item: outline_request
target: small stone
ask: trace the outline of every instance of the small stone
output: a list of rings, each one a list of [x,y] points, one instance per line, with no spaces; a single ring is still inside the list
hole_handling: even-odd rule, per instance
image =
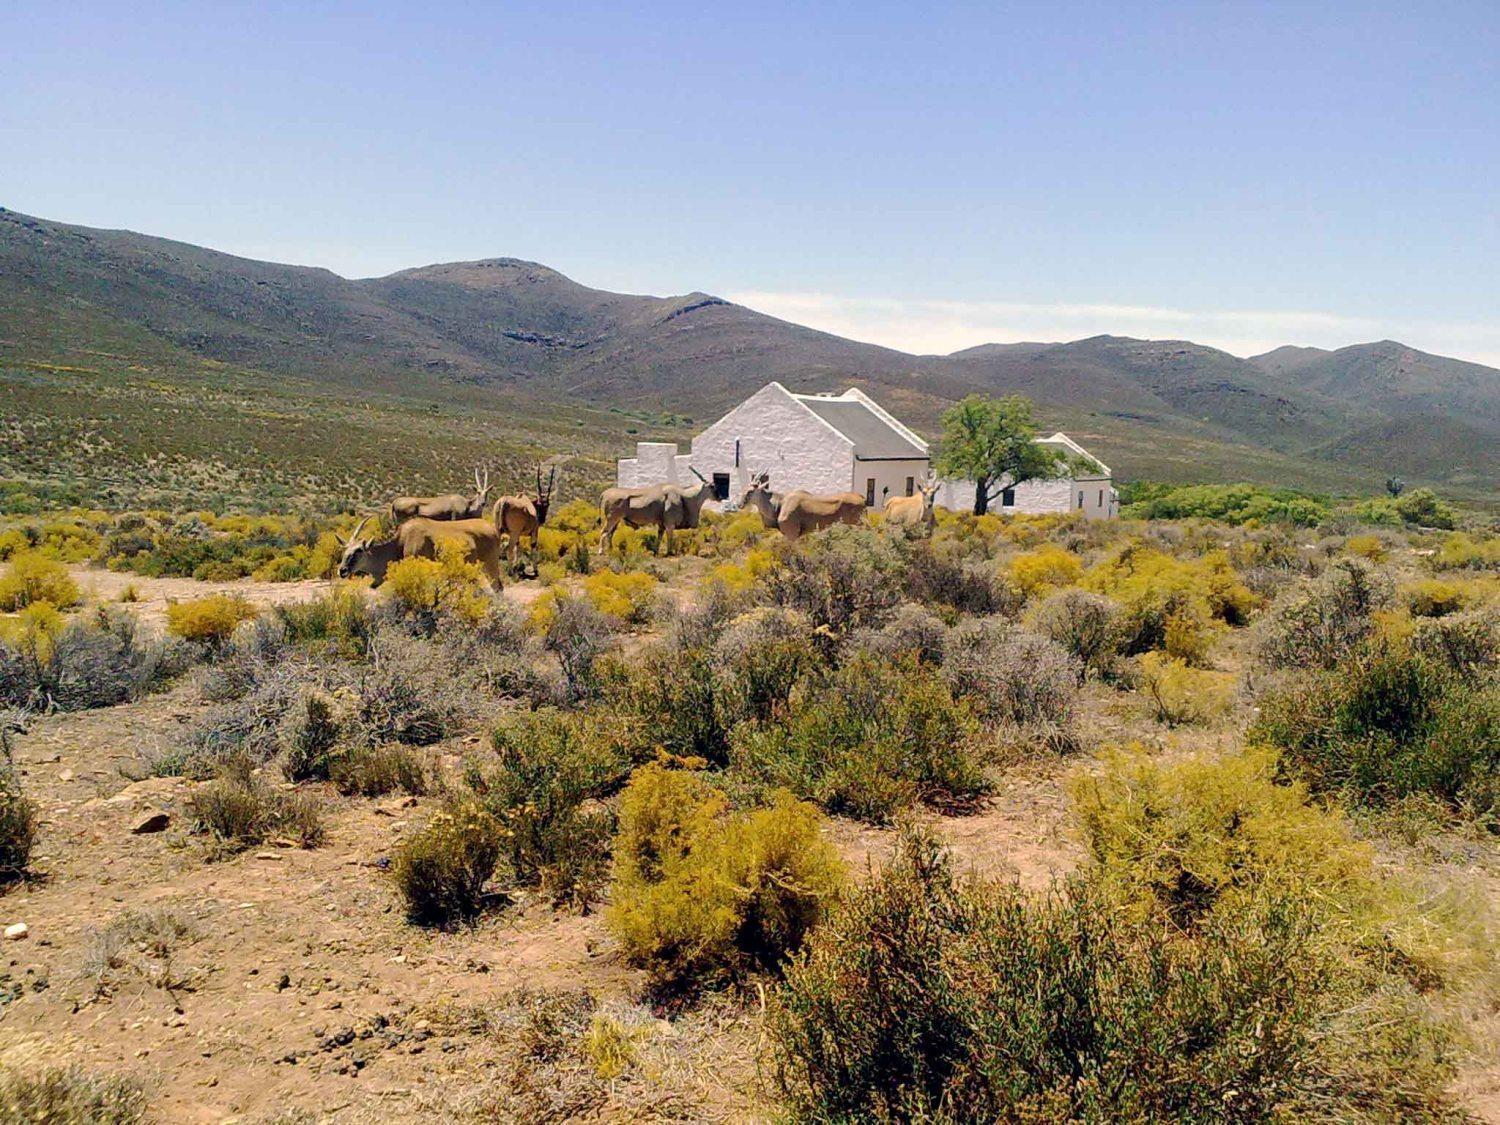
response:
[[[69,782],[73,780],[75,776],[74,771],[70,769],[64,769],[59,772],[58,776],[58,780],[62,782]]]
[[[170,825],[171,819],[169,814],[158,810],[147,814],[135,821],[130,829],[133,834],[148,834],[162,832]]]
[[[4,936],[5,940],[17,941],[26,939],[29,935],[29,926],[23,922],[19,922],[6,927],[4,931]]]
[[[273,852],[257,852],[254,857],[256,860],[271,861],[280,861],[282,856]]]

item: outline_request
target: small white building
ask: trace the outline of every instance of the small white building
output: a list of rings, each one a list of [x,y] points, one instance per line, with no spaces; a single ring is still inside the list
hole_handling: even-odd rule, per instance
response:
[[[676,443],[638,442],[635,456],[618,461],[617,484],[628,488],[664,482],[692,484],[695,470],[713,483],[717,500],[737,504],[751,477],[764,470],[776,491],[803,489],[816,493],[857,492],[871,508],[881,509],[890,498],[911,495],[930,468],[929,444],[856,387],[839,394],[797,394],[772,381],[693,439],[690,453],[679,453]],[[995,511],[1048,512],[1082,509],[1091,519],[1116,515],[1117,501],[1106,467],[1101,475],[1045,482],[1028,482],[1006,491],[991,504]],[[945,481],[937,503],[956,510],[972,510],[975,486],[972,481]],[[1091,456],[1060,432],[1042,440],[1086,457]]]

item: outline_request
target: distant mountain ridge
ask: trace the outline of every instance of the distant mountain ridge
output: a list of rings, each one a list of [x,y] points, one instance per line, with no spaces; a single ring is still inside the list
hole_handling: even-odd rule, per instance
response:
[[[661,298],[591,289],[542,264],[508,258],[434,264],[370,279],[345,279],[328,270],[255,261],[166,239],[51,222],[0,209],[0,356],[42,359],[96,350],[151,357],[160,362],[212,360],[349,387],[421,385],[506,388],[546,398],[703,414],[728,406],[772,378],[798,389],[834,389],[851,382],[864,384],[918,426],[931,430],[944,404],[972,392],[1027,394],[1048,418],[1092,437],[1108,459],[1130,474],[1133,445],[1180,449],[1183,474],[1191,473],[1191,452],[1215,441],[1340,464],[1366,475],[1378,470],[1473,487],[1500,471],[1500,371],[1383,341],[1333,350],[1285,347],[1246,360],[1197,343],[1102,336],[1065,343],[989,344],[942,356],[916,356],[788,323],[702,292]]]

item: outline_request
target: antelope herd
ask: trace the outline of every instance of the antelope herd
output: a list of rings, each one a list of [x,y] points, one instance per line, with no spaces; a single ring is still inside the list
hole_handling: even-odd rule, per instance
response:
[[[360,537],[371,517],[363,518],[348,537],[338,536],[343,552],[337,571],[342,579],[365,574],[380,586],[391,563],[408,558],[437,558],[439,543],[456,543],[467,560],[478,564],[496,590],[501,584],[503,555],[513,570],[518,566],[521,540],[528,540],[534,557],[540,529],[545,523],[558,476],[556,465],[551,463],[544,483],[541,463],[536,466],[534,493],[499,496],[485,519],[490,483],[488,468],[475,468],[473,495],[403,496],[393,498],[387,511],[393,530],[383,542]],[[606,553],[614,533],[621,524],[634,528],[653,528],[658,532],[655,550],[670,549],[674,531],[698,528],[704,504],[715,494],[712,483],[694,468],[699,483],[688,487],[666,482],[642,487],[610,487],[600,497],[601,530],[597,550]],[[789,542],[837,523],[856,525],[863,521],[867,502],[857,493],[816,494],[798,489],[784,494],[771,491],[769,472],[755,473],[741,499],[741,507],[758,513],[766,528],[778,529]],[[930,473],[912,496],[895,498],[885,506],[886,523],[908,529],[932,529],[938,481]]]

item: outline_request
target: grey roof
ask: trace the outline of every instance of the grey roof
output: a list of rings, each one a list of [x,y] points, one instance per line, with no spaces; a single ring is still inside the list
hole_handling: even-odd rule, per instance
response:
[[[854,444],[855,456],[862,459],[887,458],[927,459],[928,454],[863,403],[855,400],[799,396],[800,401]]]

